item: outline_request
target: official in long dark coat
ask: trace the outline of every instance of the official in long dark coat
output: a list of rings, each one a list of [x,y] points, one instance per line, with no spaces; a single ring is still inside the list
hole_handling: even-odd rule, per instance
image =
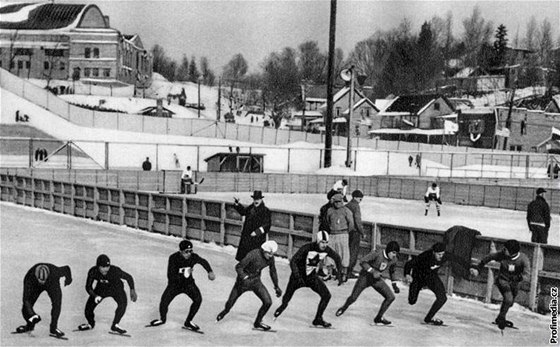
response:
[[[263,201],[264,197],[261,190],[255,190],[252,196],[253,200],[252,204],[246,207],[239,203],[239,199],[235,198],[235,203],[234,207],[240,215],[245,216],[245,220],[242,231],[237,253],[235,259],[240,262],[251,250],[259,248],[266,240],[271,226],[271,215],[270,211],[265,205]]]

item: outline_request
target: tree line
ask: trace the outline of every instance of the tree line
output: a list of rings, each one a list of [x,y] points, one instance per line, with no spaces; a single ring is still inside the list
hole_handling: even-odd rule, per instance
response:
[[[405,19],[397,27],[390,30],[377,30],[367,38],[357,43],[346,58],[342,49],[337,48],[335,54],[335,77],[344,69],[353,65],[363,81],[363,85],[371,88],[373,98],[384,98],[390,95],[400,95],[435,90],[436,81],[455,76],[457,72],[466,67],[474,68],[486,72],[499,71],[515,63],[515,55],[506,55],[507,47],[517,48],[522,47],[529,53],[525,59],[526,65],[517,82],[532,85],[539,82],[539,75],[546,74],[549,86],[560,87],[560,50],[555,50],[551,23],[545,18],[539,24],[533,16],[529,20],[523,37],[517,30],[512,37],[503,24],[496,25],[484,19],[479,8],[475,6],[470,16],[462,20],[463,32],[459,35],[453,33],[453,17],[450,11],[444,17],[435,16],[423,23],[418,33],[414,33],[409,20]],[[224,66],[221,75],[222,81],[231,88],[239,87],[260,90],[260,102],[278,118],[292,107],[301,107],[302,84],[327,84],[327,52],[320,49],[317,41],[305,41],[296,48],[286,47],[271,53],[260,63],[258,72],[248,74],[248,64],[241,53],[237,54]],[[152,51],[155,71],[172,81],[178,80],[196,82],[201,75],[203,84],[214,85],[217,77],[208,65],[208,61],[204,56],[200,60],[200,71],[194,56],[189,60],[184,56],[180,65],[166,56],[162,47],[155,45]],[[336,83],[342,85],[340,78]],[[556,45],[560,45],[560,37]]]

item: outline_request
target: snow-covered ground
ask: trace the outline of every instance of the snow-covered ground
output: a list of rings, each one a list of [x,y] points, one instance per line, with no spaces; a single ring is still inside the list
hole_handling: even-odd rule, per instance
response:
[[[204,270],[200,267],[195,268],[194,276],[203,296],[202,306],[194,320],[205,332],[204,336],[180,329],[187,314],[191,301],[185,296],[178,296],[170,306],[167,324],[156,328],[143,328],[149,321],[158,317],[158,304],[167,281],[166,272],[168,256],[177,250],[179,239],[100,222],[85,220],[41,210],[0,202],[2,231],[0,235],[1,265],[0,272],[1,316],[0,345],[5,346],[60,346],[64,345],[81,346],[161,346],[166,345],[213,346],[237,345],[252,346],[359,346],[371,345],[394,346],[527,346],[548,345],[550,317],[531,312],[515,303],[508,316],[521,330],[507,329],[502,336],[496,326],[491,324],[498,312],[499,306],[461,298],[451,297],[436,316],[446,322],[447,327],[434,327],[420,324],[434,299],[433,293],[422,290],[417,305],[411,306],[407,304],[408,287],[400,282],[401,292],[384,316],[393,322],[394,328],[370,326],[382,300],[381,296],[370,288],[366,289],[355,304],[341,317],[335,317],[334,313],[343,303],[352,290],[353,280],[339,287],[333,281],[326,283],[333,296],[323,318],[333,324],[334,330],[323,330],[310,327],[319,299],[317,295],[308,289],[301,289],[296,292],[288,308],[277,321],[273,321],[272,313],[280,303],[280,299],[273,297],[273,305],[263,320],[274,327],[278,333],[265,333],[253,331],[251,326],[261,302],[251,293],[244,294],[223,321],[216,323],[215,316],[221,311],[235,280],[233,248],[195,242],[195,251],[208,260],[217,276],[214,282],[208,280]],[[116,305],[112,300],[104,300],[95,311],[97,324],[94,330],[85,332],[72,332],[77,326],[85,321],[83,310],[88,296],[84,288],[87,270],[94,265],[96,257],[102,253],[109,255],[113,264],[134,275],[138,297],[135,303],[129,301],[126,314],[120,324],[132,334],[130,338],[107,334]],[[37,262],[49,262],[59,265],[71,265],[74,282],[69,287],[63,287],[63,304],[58,327],[67,334],[69,341],[56,340],[48,336],[50,301],[46,294],[42,294],[34,308],[43,319],[32,334],[13,335],[9,333],[24,322],[21,313],[22,278],[28,269]],[[290,272],[286,260],[277,260],[280,285],[284,291]],[[272,294],[272,286],[267,270],[262,275],[264,283]]]

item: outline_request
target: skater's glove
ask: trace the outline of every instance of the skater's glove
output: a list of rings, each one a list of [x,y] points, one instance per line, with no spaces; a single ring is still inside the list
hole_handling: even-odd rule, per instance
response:
[[[470,273],[473,277],[477,277],[479,275],[479,271],[478,270],[474,268],[470,268]]]
[[[250,235],[254,237],[255,236],[257,235],[256,231],[253,231],[253,233],[252,231]]]
[[[215,272],[209,272],[208,275],[208,279],[212,281],[214,281],[216,277],[214,273]]]
[[[278,287],[273,288],[275,289],[276,297],[281,297],[282,295],[282,290]]]
[[[394,293],[399,294],[400,292],[400,291],[399,287],[398,287],[396,282],[392,282],[392,286]]]
[[[235,203],[235,204],[239,204],[239,198],[235,197],[233,198]]]
[[[64,285],[67,286],[71,284],[72,282],[72,277],[68,276],[69,277],[65,277],[65,280]]]
[[[136,302],[137,298],[136,290],[132,289],[130,291],[130,297],[132,302]]]
[[[95,304],[99,304],[102,300],[102,297],[98,296],[97,295],[94,299]]]

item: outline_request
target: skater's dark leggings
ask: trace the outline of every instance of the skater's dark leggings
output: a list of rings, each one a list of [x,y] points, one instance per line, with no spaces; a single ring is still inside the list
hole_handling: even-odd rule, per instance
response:
[[[422,279],[414,278],[409,288],[409,296],[408,300],[410,305],[414,305],[417,301],[419,293],[422,289],[422,288],[426,286],[436,295],[436,299],[427,315],[426,314],[425,320],[428,321],[432,320],[435,315],[447,301],[447,297],[446,295],[445,288],[441,280],[437,274],[431,274]]]
[[[272,300],[265,286],[261,281],[259,277],[255,277],[255,278],[244,280],[237,279],[237,280],[233,287],[227,302],[226,303],[223,313],[227,314],[231,309],[237,300],[244,292],[249,291],[253,291],[262,302],[262,305],[258,312],[255,323],[260,323],[272,304]]]
[[[293,274],[291,275],[285,292],[282,298],[282,302],[281,306],[276,311],[282,312],[285,310],[294,294],[296,290],[303,287],[307,287],[309,288],[319,295],[321,299],[319,303],[315,318],[318,319],[323,317],[323,314],[331,298],[331,295],[326,285],[320,280],[315,272],[314,272],[301,283],[295,278]]]
[[[503,297],[503,299],[498,317],[498,318],[505,319],[507,313],[509,309],[513,304],[518,292],[518,282],[510,282],[503,279],[498,279],[497,286],[499,290]]]
[[[347,299],[343,307],[345,310],[356,301],[361,293],[364,289],[370,286],[373,288],[385,298],[381,305],[378,312],[377,317],[382,318],[384,314],[395,299],[395,297],[392,291],[383,279],[374,279],[371,274],[365,274],[362,272],[358,278],[350,295]]]
[[[54,284],[47,282],[46,286],[39,285],[31,283],[24,283],[23,303],[22,312],[23,316],[26,321],[34,315],[36,314],[33,307],[42,292],[46,291],[51,300],[52,307],[51,310],[51,316],[50,329],[57,329],[58,320],[61,312],[61,306],[62,294],[59,282]],[[31,325],[28,321],[28,326],[32,326]]]
[[[105,293],[97,294],[104,299],[108,297],[112,297],[116,301],[117,305],[113,322],[112,324],[118,324],[124,315],[127,305],[127,298],[124,289],[120,289],[122,290],[117,290],[111,293]],[[85,316],[89,324],[93,326],[95,325],[95,321],[94,310],[98,304],[95,303],[95,296],[90,296],[86,304],[85,311]]]
[[[202,297],[199,288],[193,283],[188,285],[184,288],[178,288],[170,286],[167,287],[162,295],[159,308],[161,320],[165,322],[166,320],[169,305],[177,295],[185,293],[192,301],[188,315],[185,322],[190,322],[194,317],[198,311],[201,305],[202,301]]]

